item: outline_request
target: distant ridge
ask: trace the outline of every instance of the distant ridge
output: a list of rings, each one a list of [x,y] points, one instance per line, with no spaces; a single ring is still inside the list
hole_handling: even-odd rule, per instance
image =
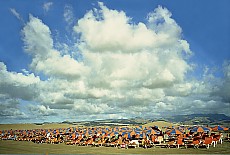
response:
[[[213,125],[218,124],[223,125],[225,124],[229,126],[230,124],[230,117],[225,115],[226,114],[192,114],[188,115],[176,115],[171,117],[167,117],[166,119],[171,122],[177,122],[188,124],[202,124]]]

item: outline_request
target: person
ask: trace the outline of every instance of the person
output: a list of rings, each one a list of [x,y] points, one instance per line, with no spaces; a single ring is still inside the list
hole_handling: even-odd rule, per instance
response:
[[[47,133],[47,138],[51,137],[50,136],[50,133]]]
[[[163,134],[163,142],[166,143],[164,142],[168,141],[169,137],[168,134],[164,133]]]
[[[145,143],[143,142],[145,141],[144,138],[143,138],[141,142],[142,142],[142,146],[143,148]]]
[[[142,139],[142,144],[143,148],[147,149],[147,139],[145,138]]]
[[[229,139],[230,138],[230,134],[227,134],[226,137],[227,138]]]

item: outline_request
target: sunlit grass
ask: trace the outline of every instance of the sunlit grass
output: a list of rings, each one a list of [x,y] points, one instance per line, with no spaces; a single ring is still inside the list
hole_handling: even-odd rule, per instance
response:
[[[78,146],[74,145],[56,144],[37,144],[32,142],[18,141],[0,141],[0,153],[5,154],[16,154],[14,153],[23,154],[33,153],[38,154],[230,154],[230,142],[225,142],[221,145],[219,144],[216,148],[210,147],[210,149],[202,148],[197,149],[191,148],[186,149],[182,147],[178,149],[176,148],[157,148],[159,147],[146,149],[142,148],[138,148],[120,149],[112,147],[106,147]]]

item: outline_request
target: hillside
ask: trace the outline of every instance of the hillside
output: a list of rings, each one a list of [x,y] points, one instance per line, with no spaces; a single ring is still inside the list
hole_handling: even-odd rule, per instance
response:
[[[148,119],[142,118],[120,119],[111,119],[103,120],[87,121],[71,122],[67,121],[52,123],[46,122],[42,123],[20,124],[0,124],[0,130],[11,129],[34,129],[41,128],[45,129],[52,128],[65,128],[73,126],[112,126],[110,127],[117,126],[145,126],[143,127],[150,126],[157,126],[162,129],[162,127],[169,126],[176,126],[177,124],[196,125],[207,125],[211,126],[218,125],[222,125],[228,127],[230,127],[230,117],[223,114],[192,114],[190,115],[176,115],[171,117],[167,117],[159,119]]]
[[[155,122],[148,123],[142,126],[146,127],[151,126],[156,126],[160,129],[162,130],[164,127],[169,127],[176,126],[178,125],[170,122],[162,121],[153,121]]]
[[[166,118],[166,120],[170,121],[171,122],[176,122],[186,124],[196,124],[213,125],[224,125],[229,126],[230,124],[230,117],[223,114],[192,114],[188,115],[174,115],[176,116]]]

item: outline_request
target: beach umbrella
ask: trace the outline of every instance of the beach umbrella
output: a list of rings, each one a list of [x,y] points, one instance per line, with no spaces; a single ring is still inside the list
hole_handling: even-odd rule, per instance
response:
[[[122,127],[121,130],[126,131],[127,129],[128,128]]]
[[[135,131],[131,131],[130,134],[132,136],[136,134]]]
[[[123,137],[126,133],[127,132],[122,132],[121,134]]]
[[[147,134],[151,134],[151,130],[146,130],[145,133]]]
[[[143,132],[139,134],[139,137],[142,138],[146,138],[146,134]]]
[[[140,134],[136,134],[135,137],[136,138],[140,138]]]
[[[214,131],[227,131],[229,128],[221,126],[217,125],[219,126],[215,126],[214,128],[211,129]]]
[[[136,134],[140,135],[141,133],[141,131],[135,131],[135,135]]]
[[[73,133],[71,136],[72,139],[75,139],[76,137],[76,133]]]
[[[128,133],[128,139],[131,139],[132,137],[130,133]]]
[[[139,128],[135,128],[134,130],[136,131],[140,131],[139,132],[143,130]]]
[[[126,133],[122,136],[127,139],[127,138],[130,139],[131,139],[131,137],[130,133]]]
[[[116,134],[113,132],[109,133],[111,134],[107,134],[112,137],[113,136]]]
[[[149,135],[151,134],[156,135],[156,134],[160,134],[160,132],[156,130],[150,129],[151,130],[147,130],[146,133],[146,134],[150,134]]]
[[[199,126],[193,128],[192,127],[191,132],[206,132],[211,131],[211,129],[207,127]]]
[[[89,133],[88,132],[84,132],[84,134],[87,138],[89,135]]]
[[[176,135],[183,134],[182,131],[181,131],[178,129],[172,129],[167,131],[166,132],[166,133],[172,135]]]
[[[155,135],[156,134],[160,134],[160,132],[156,130],[153,130],[152,128],[151,133],[151,134]]]
[[[114,133],[115,135],[119,135],[119,132],[115,131]]]
[[[142,133],[140,133],[139,136],[141,138],[143,138],[144,134]]]
[[[157,126],[153,126],[151,127],[153,130],[160,131],[162,130]]]

